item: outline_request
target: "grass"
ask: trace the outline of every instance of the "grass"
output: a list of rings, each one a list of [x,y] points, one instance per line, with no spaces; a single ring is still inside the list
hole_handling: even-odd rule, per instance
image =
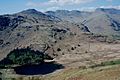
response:
[[[118,60],[107,61],[100,63],[102,64],[96,64],[89,67],[94,68],[104,66],[115,65],[120,64],[120,59],[116,59]]]
[[[52,76],[44,80],[119,80],[120,78],[120,73],[119,75],[120,71],[120,64],[119,66],[113,65],[115,66],[107,67],[109,66],[105,67],[90,69],[83,69],[85,70],[78,69],[72,69],[66,70],[63,72],[59,73],[54,76]]]
[[[46,80],[60,80],[58,79],[65,80],[119,80],[120,78],[120,73],[119,75],[120,71],[120,64],[119,66],[120,62],[120,59],[112,61],[101,62],[103,63],[100,64],[93,65],[95,66],[93,68],[83,69],[71,69],[67,70],[62,73],[58,74],[58,75],[48,79]]]
[[[120,64],[120,59],[117,60],[112,61],[108,61],[101,63],[106,66],[109,65],[113,65]]]
[[[115,66],[108,68],[104,69],[104,67],[100,69],[93,69],[93,71],[89,71],[91,72],[88,71],[87,73],[80,74],[76,76],[78,77],[74,77],[67,79],[70,80],[120,80],[120,73],[119,75],[120,71],[120,66]]]
[[[120,67],[119,63],[120,65],[120,60],[116,60],[112,61],[108,61],[104,62],[93,68],[88,68],[84,69],[78,68],[67,68],[59,72],[58,72],[44,76],[38,76],[40,75],[36,76],[30,76],[32,77],[26,76],[20,76],[22,77],[18,76],[20,77],[16,76],[18,77],[10,79],[8,80],[120,80]]]

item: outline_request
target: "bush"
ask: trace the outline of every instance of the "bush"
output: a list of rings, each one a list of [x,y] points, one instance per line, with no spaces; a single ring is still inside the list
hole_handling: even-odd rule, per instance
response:
[[[74,50],[74,47],[72,47],[71,50]]]
[[[60,49],[59,47],[57,50],[58,52],[62,50]]]

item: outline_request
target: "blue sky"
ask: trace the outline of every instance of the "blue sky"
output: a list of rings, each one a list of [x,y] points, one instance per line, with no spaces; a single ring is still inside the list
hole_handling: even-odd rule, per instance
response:
[[[33,8],[38,10],[41,11],[55,10],[60,9],[67,10],[65,9],[70,10],[87,10],[91,11],[95,9],[96,8],[115,8],[120,9],[120,0],[1,0],[0,3],[0,14],[10,14],[14,13],[19,12],[26,9],[33,9]]]

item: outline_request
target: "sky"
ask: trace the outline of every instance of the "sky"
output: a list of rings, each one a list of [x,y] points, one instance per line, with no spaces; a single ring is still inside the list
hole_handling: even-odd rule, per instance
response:
[[[88,11],[92,11],[96,9],[97,8],[113,8],[120,9],[120,0],[1,0],[0,3],[0,14],[10,14],[19,12],[23,10],[30,9],[35,9],[39,11],[43,11],[42,12],[53,10],[51,11],[60,10],[75,10]]]

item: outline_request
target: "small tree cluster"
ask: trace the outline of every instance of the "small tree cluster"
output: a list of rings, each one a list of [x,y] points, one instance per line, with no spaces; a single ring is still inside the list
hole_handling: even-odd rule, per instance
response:
[[[4,58],[1,62],[0,60],[0,65],[19,65],[34,64],[39,64],[45,61],[43,60],[45,59],[51,59],[49,60],[54,59],[48,55],[43,53],[43,52],[31,50],[30,48],[24,48],[22,49],[15,49],[8,54],[6,58]]]

